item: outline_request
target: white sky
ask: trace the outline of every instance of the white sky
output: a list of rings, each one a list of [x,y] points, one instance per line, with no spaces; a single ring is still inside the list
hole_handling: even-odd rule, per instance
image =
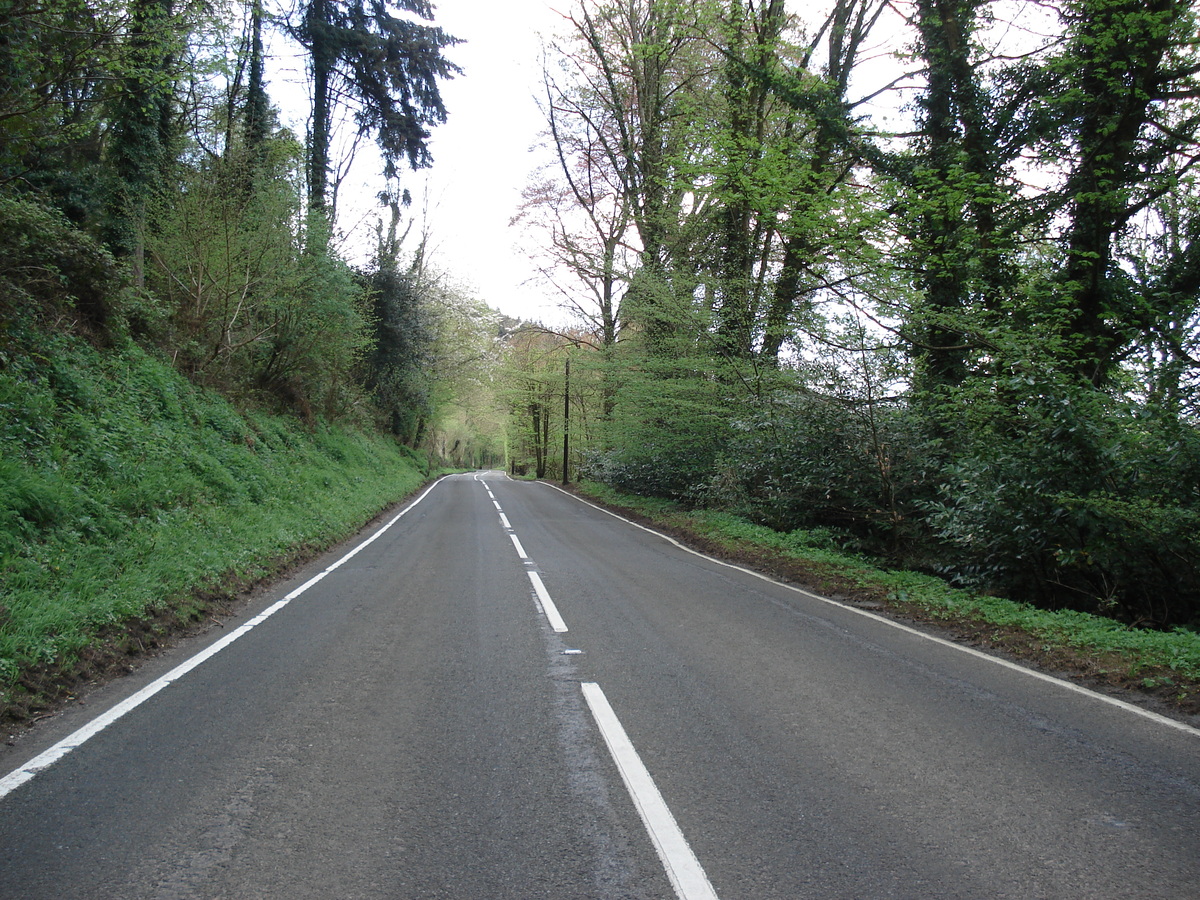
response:
[[[429,146],[434,159],[433,168],[416,173],[402,168],[400,183],[414,198],[409,214],[420,221],[426,208],[434,264],[491,306],[511,316],[560,323],[565,318],[553,293],[529,280],[535,269],[514,246],[519,235],[508,224],[520,202],[520,192],[538,162],[531,150],[544,123],[534,96],[541,81],[541,33],[551,34],[563,19],[553,8],[568,9],[572,0],[442,0],[436,3],[435,24],[465,42],[446,50],[445,56],[463,69],[463,75],[441,83],[442,97],[449,115],[448,122],[433,129]],[[374,245],[373,221],[379,206],[374,198],[383,185],[379,162],[371,144],[359,149],[355,167],[339,192],[339,226],[350,234],[342,252],[353,261],[367,260]],[[304,133],[303,119],[284,115],[300,135]],[[414,248],[422,226],[418,220],[406,247]],[[307,101],[302,101],[300,116],[307,116]],[[283,86],[271,84],[272,97]]]
[[[518,234],[507,225],[520,203],[520,192],[538,161],[530,150],[545,122],[534,98],[541,79],[541,33],[549,34],[560,27],[562,16],[553,9],[569,9],[568,0],[440,0],[435,19],[442,28],[465,41],[445,54],[464,69],[464,75],[443,84],[442,93],[449,115],[449,122],[434,129],[431,147],[435,165],[425,178],[430,206],[429,220],[437,255],[452,273],[478,287],[480,299],[510,315],[547,320],[560,319],[556,299],[531,281],[533,266],[514,247]]]
[[[402,170],[401,183],[414,197],[410,214],[419,219],[425,207],[434,263],[488,304],[511,316],[561,324],[571,317],[560,308],[557,293],[534,277],[535,267],[516,246],[519,234],[507,224],[519,206],[521,190],[543,157],[531,151],[545,123],[535,98],[541,87],[541,37],[563,29],[563,14],[574,6],[576,0],[435,0],[435,24],[465,42],[446,50],[446,56],[464,70],[464,74],[440,85],[449,121],[433,129],[430,147],[435,161],[432,169],[418,173]],[[358,150],[355,167],[339,191],[339,227],[348,234],[342,253],[354,263],[368,260],[374,247],[373,223],[380,212],[375,196],[383,187],[380,163],[370,142]],[[270,49],[277,55],[268,90],[297,136],[305,135],[308,112],[302,56],[281,46],[287,42],[277,37]],[[822,7],[825,0],[804,0]]]

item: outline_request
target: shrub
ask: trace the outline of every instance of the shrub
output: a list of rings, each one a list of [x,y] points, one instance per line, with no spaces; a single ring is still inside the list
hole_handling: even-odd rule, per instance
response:
[[[30,199],[0,195],[0,323],[26,318],[51,319],[66,316],[78,317],[82,324],[94,330],[106,328],[123,283],[121,271],[112,256],[88,235],[72,226],[61,214]]]
[[[928,521],[947,551],[946,573],[962,583],[988,587],[1053,606],[1116,614],[1127,620],[1166,624],[1193,622],[1200,613],[1200,440],[1195,427],[1131,401],[1118,400],[1086,386],[1055,383],[1047,379],[1026,387],[1018,398],[985,405],[993,414],[988,425],[964,432],[958,457],[945,466],[937,500],[928,504]]]

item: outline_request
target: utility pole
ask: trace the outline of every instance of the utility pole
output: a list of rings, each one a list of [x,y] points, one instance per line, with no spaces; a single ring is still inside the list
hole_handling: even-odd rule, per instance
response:
[[[564,409],[563,426],[564,432],[563,443],[562,483],[565,487],[569,482],[569,436],[570,414],[570,360],[569,355],[565,358],[564,377]]]

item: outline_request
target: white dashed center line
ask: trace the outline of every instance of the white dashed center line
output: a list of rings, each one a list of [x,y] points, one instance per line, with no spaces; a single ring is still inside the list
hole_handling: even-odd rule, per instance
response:
[[[592,681],[580,684],[588,705],[679,900],[719,900],[700,864],[599,685]],[[568,629],[537,571],[527,568],[527,574],[533,587],[536,602],[553,631],[564,634]],[[528,565],[533,564],[487,484],[488,494],[499,512],[501,522],[509,536],[520,559]],[[582,654],[580,649],[562,650],[569,655]]]
[[[584,696],[670,880],[679,900],[718,900],[714,889],[611,706],[597,683],[581,683]]]

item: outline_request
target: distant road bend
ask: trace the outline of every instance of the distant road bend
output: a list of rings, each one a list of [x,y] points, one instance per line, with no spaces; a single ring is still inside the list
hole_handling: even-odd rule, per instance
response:
[[[323,898],[798,900],[804,898],[1195,898],[1200,894],[1200,731],[702,556],[548,485],[488,472],[444,478],[403,509],[260,598],[238,618],[110,685],[3,753],[0,784],[0,898],[22,898]]]

